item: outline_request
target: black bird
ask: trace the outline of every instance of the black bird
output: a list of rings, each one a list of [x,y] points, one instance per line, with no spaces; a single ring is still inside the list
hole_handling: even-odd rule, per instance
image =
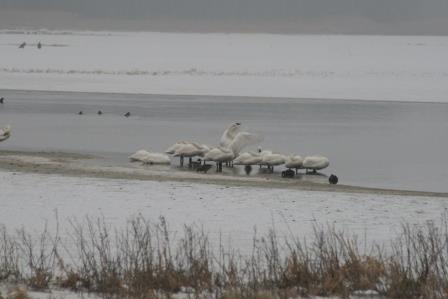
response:
[[[126,117],[130,117],[131,115],[130,111],[129,113],[128,111],[127,113],[123,115]]]
[[[43,48],[42,47],[42,46],[41,42],[38,42],[37,47],[39,49]]]
[[[246,165],[244,168],[246,175],[247,175],[249,176],[252,170],[252,166],[250,165]]]
[[[97,113],[98,115],[102,115],[103,113],[100,109]]]
[[[329,183],[332,184],[337,184],[338,182],[338,178],[337,176],[332,174],[329,178]]]
[[[282,171],[282,177],[285,178],[293,178],[295,174],[295,172],[293,170],[289,169],[288,170]]]
[[[22,42],[24,43],[20,44],[19,48],[23,49],[24,47],[25,49],[26,43],[27,42]]]
[[[78,115],[83,115],[83,111],[79,111]]]
[[[213,166],[209,164],[204,164],[200,166],[195,170],[198,172],[208,173],[206,172]]]
[[[4,102],[4,97],[1,97],[0,100],[0,104],[3,104]]]

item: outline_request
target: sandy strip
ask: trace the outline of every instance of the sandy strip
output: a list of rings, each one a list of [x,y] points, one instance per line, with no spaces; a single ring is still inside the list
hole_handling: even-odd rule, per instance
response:
[[[420,196],[433,197],[444,197],[448,198],[448,193],[402,190],[382,189],[343,185],[332,185],[325,183],[319,183],[293,179],[283,179],[279,177],[251,177],[233,176],[217,174],[212,171],[206,174],[177,170],[173,168],[171,171],[160,171],[152,169],[149,166],[144,168],[137,168],[133,164],[129,163],[129,167],[121,166],[105,166],[94,163],[85,163],[100,158],[95,156],[71,153],[59,152],[32,152],[10,151],[0,151],[0,170],[16,172],[51,174],[56,174],[68,176],[104,178],[134,180],[169,181],[187,182],[231,186],[240,186],[274,188],[294,189],[298,190],[355,193],[363,193],[385,195]]]

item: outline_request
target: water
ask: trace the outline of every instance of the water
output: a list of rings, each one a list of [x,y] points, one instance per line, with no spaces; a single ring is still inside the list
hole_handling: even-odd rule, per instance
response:
[[[246,130],[265,135],[262,147],[287,154],[294,153],[303,155],[320,154],[329,157],[331,166],[323,172],[338,174],[341,183],[362,186],[442,192],[448,191],[448,104],[348,101],[337,101],[261,98],[174,96],[107,94],[0,91],[1,96],[6,96],[6,103],[0,107],[0,125],[12,124],[13,132],[12,138],[0,145],[0,149],[15,150],[53,150],[110,155],[123,162],[129,154],[143,148],[153,151],[162,151],[177,140],[193,140],[212,145],[217,143],[224,127],[235,121],[241,121]],[[129,111],[133,115],[128,118],[122,116]],[[104,114],[100,116],[95,113],[100,109]],[[85,115],[76,115],[81,109]]]

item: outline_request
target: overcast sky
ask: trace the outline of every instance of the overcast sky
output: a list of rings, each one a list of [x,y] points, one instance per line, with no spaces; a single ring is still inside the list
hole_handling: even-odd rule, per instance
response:
[[[448,0],[0,0],[0,10],[56,10],[69,12],[81,17],[90,18],[145,19],[155,19],[210,20],[250,22],[299,20],[352,19],[361,19],[379,23],[385,22],[392,24],[399,22],[410,22],[426,26],[437,20],[444,20],[448,18]]]

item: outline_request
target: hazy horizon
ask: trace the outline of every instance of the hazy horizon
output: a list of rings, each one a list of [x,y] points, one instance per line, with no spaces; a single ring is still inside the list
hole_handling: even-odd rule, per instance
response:
[[[132,0],[126,1],[108,0],[0,0],[0,29],[8,29],[22,27],[47,27],[51,29],[85,29],[140,30],[185,31],[279,32],[290,33],[331,33],[402,34],[448,34],[448,1],[444,0],[314,0],[183,0]]]

